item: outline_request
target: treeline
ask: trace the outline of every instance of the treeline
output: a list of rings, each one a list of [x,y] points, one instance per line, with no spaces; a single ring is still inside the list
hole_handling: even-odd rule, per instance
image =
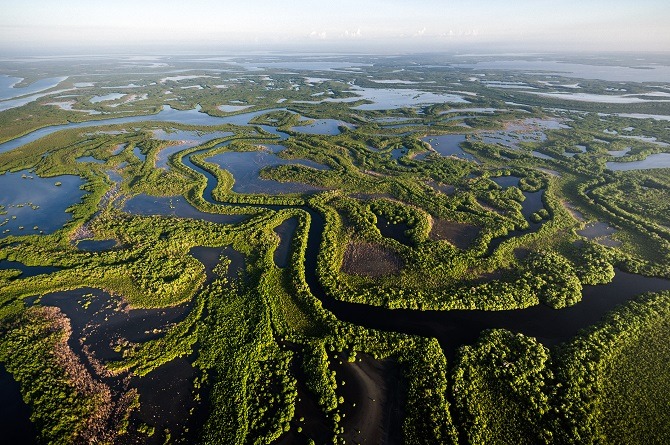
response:
[[[665,344],[670,328],[670,294],[665,293],[641,297],[610,313],[603,322],[580,333],[576,338],[550,351],[533,338],[503,330],[486,331],[475,345],[462,347],[452,372],[453,383],[451,390],[458,411],[457,422],[459,430],[469,443],[548,444],[633,444],[666,443],[670,438],[667,407],[670,378],[666,365],[670,354]]]

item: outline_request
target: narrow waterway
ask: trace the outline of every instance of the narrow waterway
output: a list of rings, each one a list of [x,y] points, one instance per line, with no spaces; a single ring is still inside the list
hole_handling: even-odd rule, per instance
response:
[[[336,300],[325,291],[318,277],[316,267],[323,236],[325,221],[319,213],[308,207],[300,207],[311,216],[305,260],[305,277],[311,291],[322,303],[324,308],[334,314],[338,319],[370,328],[437,338],[449,360],[453,358],[459,346],[474,343],[485,329],[501,328],[535,337],[548,347],[570,340],[581,330],[598,323],[607,312],[645,292],[656,292],[670,289],[670,280],[636,275],[617,270],[614,280],[607,285],[585,286],[582,301],[574,306],[559,310],[543,305],[523,309],[498,311],[464,310],[434,311],[403,309],[388,309],[382,307]],[[215,177],[184,158],[185,164],[207,177],[208,189],[214,188]],[[537,192],[531,200],[534,208],[541,203],[541,192]],[[210,193],[203,197],[212,204],[225,205],[213,200]],[[274,210],[279,206],[266,206]]]

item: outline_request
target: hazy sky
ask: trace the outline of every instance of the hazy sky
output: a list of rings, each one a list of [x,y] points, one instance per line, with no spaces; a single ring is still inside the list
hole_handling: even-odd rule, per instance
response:
[[[100,46],[165,45],[203,46],[236,49],[314,48],[359,51],[375,49],[390,51],[456,51],[460,48],[491,45],[496,48],[543,50],[670,50],[670,0],[524,0],[509,2],[498,0],[341,0],[337,1],[301,0],[284,1],[266,0],[229,1],[221,0],[6,0],[2,6],[0,20],[0,49],[7,50],[68,48],[75,50]]]

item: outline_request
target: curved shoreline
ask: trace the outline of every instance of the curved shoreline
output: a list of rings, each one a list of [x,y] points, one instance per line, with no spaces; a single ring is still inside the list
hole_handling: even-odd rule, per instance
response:
[[[446,311],[402,309],[392,309],[360,303],[354,303],[338,300],[328,294],[319,280],[316,267],[326,221],[321,214],[308,206],[254,205],[274,210],[281,208],[299,208],[310,215],[304,268],[306,282],[312,294],[322,303],[323,307],[340,320],[373,329],[437,338],[448,360],[453,359],[459,346],[474,343],[482,332],[487,329],[501,328],[535,337],[546,346],[554,346],[575,337],[580,331],[599,322],[605,314],[622,304],[646,292],[655,292],[670,289],[670,280],[635,275],[618,270],[612,282],[606,285],[585,286],[582,301],[570,307],[558,310],[541,304],[524,309],[496,311],[470,310],[450,310]],[[194,153],[185,157],[183,164],[206,177],[208,191],[216,186],[209,181],[216,181],[214,175],[199,167],[189,159]],[[226,204],[214,200],[211,195],[203,194],[203,199],[212,204],[221,206]]]

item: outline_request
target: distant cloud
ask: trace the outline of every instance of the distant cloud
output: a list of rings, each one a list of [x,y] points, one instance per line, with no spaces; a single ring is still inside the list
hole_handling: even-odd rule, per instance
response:
[[[360,38],[362,37],[362,33],[360,28],[356,29],[358,30],[351,32],[353,31],[346,30],[344,31],[343,36],[345,38],[349,38],[353,39]]]
[[[219,2],[212,0],[189,1],[188,8],[181,7],[179,2],[160,0],[117,0],[111,8],[109,2],[80,0],[5,1],[0,10],[0,50],[21,51],[25,48],[40,50],[51,48],[101,48],[146,45],[159,47],[213,45],[235,48],[246,44],[294,46],[356,48],[368,47],[392,50],[445,48],[445,44],[481,44],[537,50],[568,49],[667,51],[670,46],[670,28],[667,24],[670,8],[669,0],[615,1],[616,7],[602,8],[603,2],[592,0],[573,2],[580,7],[557,8],[556,2],[525,0],[510,2],[483,0],[472,2],[445,2],[429,1],[345,0],[330,8],[328,3],[311,0],[295,0],[289,9],[283,2],[266,0],[242,2]]]
[[[319,32],[315,31],[312,31],[309,35],[310,40],[311,39],[324,40],[327,38],[327,32],[323,31]]]
[[[480,35],[480,31],[478,29],[458,30],[450,29],[449,31],[440,33],[437,37],[444,38],[452,38],[473,37],[477,37]]]

